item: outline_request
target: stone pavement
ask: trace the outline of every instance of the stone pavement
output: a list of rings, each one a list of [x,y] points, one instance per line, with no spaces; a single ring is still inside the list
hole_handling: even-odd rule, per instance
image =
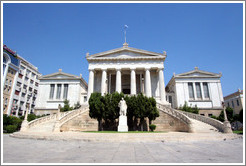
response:
[[[11,137],[5,133],[3,136],[3,163],[81,163],[128,163],[159,163],[163,164],[174,163],[243,163],[243,141],[242,137],[221,137],[217,139],[198,139],[198,134],[196,139],[178,139],[171,141],[172,135],[177,137],[179,135],[185,137],[185,133],[157,133],[157,135],[170,135],[170,139],[155,139],[156,136],[149,133],[138,133],[142,135],[143,141],[138,140],[136,140],[137,135],[134,142],[129,140],[138,134],[129,133],[130,137],[126,137],[125,133],[114,134],[96,133],[83,133],[88,135],[95,136],[99,135],[101,136],[113,137],[117,135],[121,135],[120,137],[126,141],[97,141],[90,139],[85,140],[73,139],[60,139],[56,140],[48,139],[43,140],[33,139],[22,139]],[[66,133],[73,137],[78,138],[78,135],[71,133]],[[144,141],[145,139],[151,137],[155,138],[151,141]],[[65,137],[69,138],[67,135]]]

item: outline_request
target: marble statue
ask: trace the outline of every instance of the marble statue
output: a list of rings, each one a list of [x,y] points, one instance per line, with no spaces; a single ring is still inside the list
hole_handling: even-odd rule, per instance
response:
[[[123,116],[121,115],[126,116],[127,110],[127,105],[123,97],[122,98],[120,102],[119,101],[118,107],[120,107],[120,113],[119,111],[120,116]]]

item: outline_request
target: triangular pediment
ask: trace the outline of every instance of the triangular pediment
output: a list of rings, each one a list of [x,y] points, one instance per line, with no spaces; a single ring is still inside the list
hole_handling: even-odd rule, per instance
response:
[[[80,77],[73,75],[61,72],[56,72],[58,73],[55,73],[47,75],[41,77],[40,79],[77,79]]]
[[[160,58],[165,59],[166,55],[165,52],[162,54],[139,49],[128,47],[123,47],[121,48],[115,49],[99,53],[91,55],[88,55],[86,56],[87,60],[105,59],[130,59],[153,58]]]
[[[221,77],[221,74],[214,73],[200,70],[196,69],[185,73],[180,73],[182,74],[175,75],[175,77]]]

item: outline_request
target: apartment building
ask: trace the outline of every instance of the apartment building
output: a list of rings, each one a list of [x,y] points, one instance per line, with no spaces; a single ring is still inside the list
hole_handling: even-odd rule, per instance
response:
[[[35,112],[34,111],[34,109],[36,101],[38,91],[39,81],[39,77],[42,75],[38,72],[38,68],[33,65],[15,52],[13,51],[5,45],[4,46],[4,57],[7,57],[12,51],[12,57],[14,52],[15,54],[15,58],[16,58],[18,62],[16,66],[16,70],[12,71],[11,67],[8,68],[9,72],[6,75],[5,84],[4,83],[4,88],[7,87],[6,85],[10,85],[10,80],[11,82],[11,89],[9,89],[9,92],[7,88],[6,88],[5,93],[5,100],[9,99],[9,102],[6,108],[4,113],[10,115],[21,116],[25,114],[27,103],[29,106],[29,113]],[[9,98],[8,97],[7,92],[9,93]],[[8,78],[13,78],[11,79]]]

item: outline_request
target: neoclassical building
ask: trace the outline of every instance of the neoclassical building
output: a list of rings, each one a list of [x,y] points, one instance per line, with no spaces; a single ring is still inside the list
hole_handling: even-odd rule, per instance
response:
[[[91,55],[87,53],[86,57],[89,64],[89,70],[88,93],[88,100],[92,92],[99,92],[103,94],[107,93],[118,92],[122,92],[125,94],[136,95],[134,94],[142,93],[149,97],[154,97],[158,101],[164,104],[170,104],[166,100],[165,90],[164,75],[163,71],[164,69],[164,62],[167,55],[165,51],[163,53],[159,53],[128,47],[128,43],[124,43],[123,47],[99,53]]]
[[[222,91],[220,79],[222,75],[221,73],[214,73],[201,70],[196,67],[191,71],[183,73],[178,74],[174,74],[171,79],[166,86],[167,98],[173,108],[178,109],[184,105],[186,101],[189,106],[193,107],[197,106],[199,109],[199,114],[206,116],[219,116],[222,109],[223,94]]]
[[[64,106],[64,100],[69,100],[69,102],[70,106],[74,106],[76,103],[80,103],[81,105],[86,104],[87,98],[87,85],[86,81],[82,78],[82,75],[78,76],[62,72],[62,68],[61,70],[60,68],[58,72],[47,75],[40,77],[39,92],[37,98],[37,102],[34,113],[38,115],[49,114],[57,113],[58,105]]]

